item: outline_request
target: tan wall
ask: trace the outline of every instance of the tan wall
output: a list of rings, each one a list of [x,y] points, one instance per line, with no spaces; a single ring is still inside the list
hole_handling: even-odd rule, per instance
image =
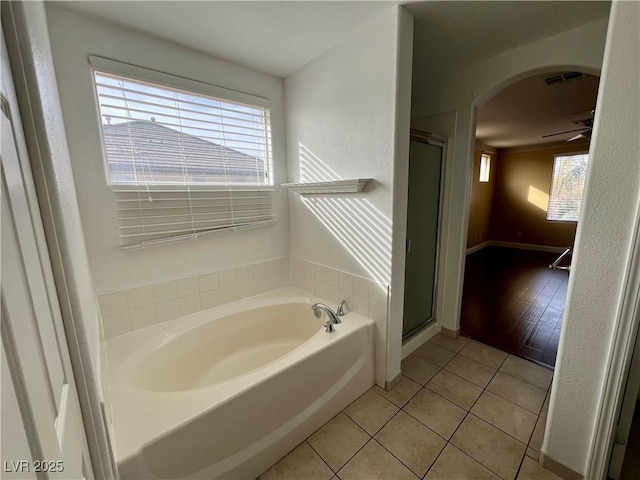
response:
[[[469,220],[467,242],[467,249],[489,240],[490,221],[496,169],[498,162],[494,151],[486,149],[476,148],[475,150]],[[479,182],[480,160],[482,153],[486,153],[491,154],[489,182],[483,183]]]
[[[573,245],[577,224],[572,222],[554,222],[545,220],[553,173],[554,155],[588,152],[588,143],[571,143],[535,150],[523,148],[499,150],[498,155],[490,225],[490,239],[493,240],[564,247]]]

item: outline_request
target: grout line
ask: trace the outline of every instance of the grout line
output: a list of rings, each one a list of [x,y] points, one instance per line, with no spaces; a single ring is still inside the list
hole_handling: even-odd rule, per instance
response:
[[[336,471],[328,464],[322,456],[313,446],[309,441],[308,442],[309,437],[306,438],[303,443],[306,443],[312,450],[320,459],[323,463],[325,463],[331,472],[335,475],[336,475]]]
[[[339,471],[340,471],[356,456],[373,438],[365,431],[369,437],[369,438],[361,447],[357,449],[355,453],[348,458],[345,462],[335,473],[337,476]]]
[[[458,447],[451,441],[454,437],[457,432],[465,421],[469,415],[473,415],[475,417],[491,426],[491,424],[471,413],[471,410],[475,405],[486,389],[486,386],[483,390],[473,403],[462,420],[451,435],[451,440],[447,441],[452,445],[457,448],[468,456],[473,459],[481,465],[499,477],[503,478],[495,472],[490,468],[479,460],[466,453],[462,449]],[[501,363],[494,374],[489,382],[490,383],[498,372],[508,357],[508,355]],[[526,456],[526,444],[524,454]],[[494,427],[500,431],[501,430],[494,426]]]
[[[399,458],[392,452],[388,449],[380,442],[374,437],[387,425],[401,412],[405,413],[405,414],[411,416],[406,412],[404,411],[403,407],[398,407],[398,411],[387,421],[376,431],[376,433],[371,436],[371,440],[375,441],[379,445],[390,454],[395,458],[413,474],[418,478],[422,478],[417,475],[414,471]],[[376,387],[372,387],[371,391],[372,390],[377,394],[383,398],[388,401],[393,405],[397,407],[398,406],[394,404],[385,398],[373,389]],[[430,430],[430,431],[439,436],[439,435],[421,422],[418,422],[421,424]],[[422,388],[415,393],[411,398],[415,397],[422,389]],[[405,405],[409,403],[410,402],[406,402]],[[427,469],[427,473],[428,471],[430,469]],[[440,438],[442,438],[441,435]],[[410,417],[413,418],[415,417]],[[367,444],[369,443],[368,441]],[[426,476],[426,471],[425,474]]]
[[[407,465],[399,458],[392,452],[388,449],[380,442],[377,439],[373,438],[371,439],[374,441],[397,460],[406,468],[417,478],[423,478],[417,475],[408,465]]]
[[[462,349],[441,367],[440,367],[419,356],[415,356],[438,368],[435,374],[428,379],[425,385],[405,375],[404,376],[417,384],[421,387],[400,407],[379,393],[374,386],[369,389],[328,421],[317,429],[298,445],[267,469],[264,473],[287,456],[294,450],[303,443],[306,443],[312,450],[327,466],[334,475],[339,479],[338,472],[344,468],[356,455],[372,441],[374,441],[397,460],[415,476],[423,479],[428,473],[438,460],[448,445],[450,445],[458,450],[499,477],[497,473],[455,445],[451,441],[469,415],[473,415],[474,417],[501,432],[525,446],[524,453],[516,473],[516,477],[520,470],[526,456],[527,449],[531,447],[529,445],[538,422],[541,418],[541,414],[544,403],[540,409],[540,413],[536,414],[493,392],[487,389],[489,385],[499,372],[533,387],[544,390],[536,386],[500,371],[507,359],[509,355],[504,359],[496,369],[486,386],[482,387],[444,368],[459,355],[477,362],[490,368],[494,368],[465,355],[461,354]],[[401,412],[406,414],[443,440],[445,444],[422,477],[418,477],[415,472],[392,452],[379,442],[375,437],[378,433],[396,417]],[[342,413],[358,428],[364,432],[369,437],[367,441],[350,456],[338,470],[334,470],[311,444],[309,438]],[[530,413],[536,415],[536,422],[532,431],[526,444],[496,426],[472,413],[471,411],[485,391],[487,391],[517,406]],[[464,416],[452,433],[449,440],[431,429],[431,428],[405,410],[405,407],[424,389],[440,397],[448,402],[465,411]],[[374,434],[370,434],[345,412],[346,409],[366,394],[369,390],[373,390],[374,393],[398,409],[393,415],[376,430]],[[432,390],[426,385],[444,370],[482,389],[482,390],[471,406],[467,409],[461,407],[439,393]],[[545,394],[545,400],[547,395],[551,387],[550,385]]]

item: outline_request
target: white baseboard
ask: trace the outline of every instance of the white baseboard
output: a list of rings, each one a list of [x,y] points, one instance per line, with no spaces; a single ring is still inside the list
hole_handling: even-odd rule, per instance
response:
[[[491,241],[486,241],[479,244],[469,248],[467,248],[466,252],[466,256],[476,252],[481,250],[491,245]]]
[[[469,248],[465,251],[467,256],[490,246],[528,250],[549,252],[558,253],[562,253],[568,247],[551,246],[535,244],[512,242],[498,241],[490,240]]]
[[[419,332],[414,335],[402,344],[402,353],[401,358],[404,359],[412,353],[430,339],[438,333],[439,329],[439,325],[437,322],[433,322]]]
[[[489,241],[490,245],[499,247],[519,249],[527,250],[542,251],[547,252],[560,253],[564,252],[568,246],[563,247],[542,245],[536,244],[532,244],[512,242],[496,241]]]

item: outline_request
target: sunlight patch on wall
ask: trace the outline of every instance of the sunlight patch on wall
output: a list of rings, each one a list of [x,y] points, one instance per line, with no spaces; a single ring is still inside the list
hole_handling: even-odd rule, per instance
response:
[[[532,186],[529,186],[527,201],[545,212],[548,210],[549,198],[548,194]]]
[[[392,226],[390,220],[367,200],[348,194],[343,197],[325,195],[301,195],[302,202],[319,220],[338,241],[382,288],[386,289],[391,277],[391,264]],[[300,182],[321,182],[341,179],[337,174],[308,149],[299,143],[300,175]]]

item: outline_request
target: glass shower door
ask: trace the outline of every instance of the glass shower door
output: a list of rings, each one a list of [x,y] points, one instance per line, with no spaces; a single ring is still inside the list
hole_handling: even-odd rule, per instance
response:
[[[441,178],[444,146],[441,142],[426,140],[412,140],[410,150],[407,226],[407,247],[405,273],[404,317],[403,322],[403,339],[409,336],[434,318],[434,300],[437,260]]]

